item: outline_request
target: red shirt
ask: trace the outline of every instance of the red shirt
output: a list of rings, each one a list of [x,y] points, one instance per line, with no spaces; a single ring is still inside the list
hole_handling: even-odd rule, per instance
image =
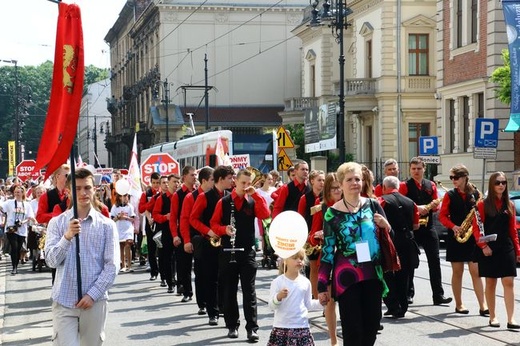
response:
[[[179,209],[179,199],[178,192],[181,191],[190,193],[193,189],[188,188],[187,186],[183,184],[180,189],[173,194],[171,198],[171,204],[169,224],[171,233],[173,238],[179,237],[178,229],[180,220]]]
[[[222,225],[223,210],[222,207],[222,198],[217,203],[216,207],[210,222],[211,229],[219,236],[226,235],[226,229],[227,225]],[[255,192],[250,196],[254,201],[254,215],[251,217],[256,217],[261,220],[268,218],[270,216],[270,212],[266,202],[262,196]],[[235,210],[240,211],[243,205],[246,198],[250,198],[247,194],[240,198],[234,189],[231,194],[231,197],[235,205]]]
[[[183,240],[184,244],[191,243],[190,222],[190,216],[195,202],[192,193],[188,193],[185,197],[183,203],[181,211],[179,228],[180,226],[180,233]],[[198,191],[199,195],[203,195],[203,191],[199,186]]]
[[[153,189],[152,190],[152,195],[149,201],[148,198],[146,194],[147,193],[146,191],[141,195],[138,206],[138,210],[140,214],[142,214],[146,211],[152,212],[157,196],[157,191]]]
[[[276,192],[278,195],[276,199],[275,198],[274,205],[272,215],[273,220],[279,214],[284,211],[285,203],[289,194],[288,184],[286,184],[282,186],[270,196],[273,196]],[[293,180],[295,187],[299,189],[301,191],[303,191],[307,185],[307,181],[303,181],[301,184],[296,178],[295,180]]]
[[[54,215],[54,209],[53,207],[53,211],[49,212],[47,211],[49,207],[48,202],[48,195],[49,194],[46,193],[42,194],[38,202],[38,208],[37,213],[35,217],[38,223],[41,224],[47,224]],[[64,190],[60,191],[58,191],[58,193],[60,200],[64,200],[65,196]]]
[[[204,192],[198,195],[198,196],[193,206],[190,217],[190,225],[203,235],[207,235],[211,228],[202,221],[202,216],[204,211],[207,207],[207,199]],[[223,192],[218,190],[221,198],[223,197]]]
[[[152,211],[152,217],[156,223],[165,223],[169,221],[169,212],[166,214],[162,214],[163,202],[163,197],[159,198],[160,197],[157,197]],[[166,198],[172,198],[172,194],[168,191],[166,193]],[[165,194],[161,194],[157,196],[162,196]]]
[[[512,240],[515,250],[516,256],[520,256],[520,246],[518,236],[516,229],[516,212],[514,206],[512,215],[509,215],[509,234]],[[473,235],[476,240],[480,239],[480,230],[477,223],[477,218],[475,217],[473,218],[472,227]],[[480,214],[481,222],[483,223],[485,222],[484,201],[482,200],[477,203],[477,207]],[[496,207],[498,210],[502,210],[502,201],[498,199],[495,202]],[[488,245],[485,243],[476,243],[482,249]]]
[[[375,186],[374,191],[374,195],[377,197],[381,197],[383,194],[382,188],[382,184],[379,184]]]
[[[322,240],[323,239],[314,238],[315,233],[319,231],[323,230],[323,226],[324,218],[323,209],[314,214],[312,220],[311,228],[307,241],[311,246],[316,246],[320,244]],[[328,207],[331,207],[336,202],[332,201],[327,204]]]

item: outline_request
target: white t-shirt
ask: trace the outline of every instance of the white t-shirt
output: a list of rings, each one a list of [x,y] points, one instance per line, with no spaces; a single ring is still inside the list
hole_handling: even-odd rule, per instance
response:
[[[2,209],[7,215],[6,223],[6,227],[13,226],[18,219],[21,222],[25,221],[28,218],[34,218],[34,214],[30,204],[28,201],[24,201],[20,202],[13,199],[11,199],[2,204]],[[27,221],[18,228],[16,234],[26,237],[27,235]]]
[[[280,275],[271,283],[270,292],[269,306],[274,312],[274,316],[273,327],[293,329],[294,328],[309,328],[309,324],[307,315],[308,311],[319,310],[323,310],[323,306],[316,299],[312,300],[312,291],[310,281],[304,276],[301,273],[294,281],[284,275]],[[288,288],[288,296],[281,301],[278,305],[274,303],[277,293],[284,288]]]
[[[119,241],[132,240],[134,232],[134,226],[133,221],[129,220],[116,220],[115,222],[118,230],[119,236]],[[134,207],[130,204],[124,205],[126,206],[121,206],[113,205],[110,214],[111,218],[115,217],[122,213],[130,217],[135,217]]]

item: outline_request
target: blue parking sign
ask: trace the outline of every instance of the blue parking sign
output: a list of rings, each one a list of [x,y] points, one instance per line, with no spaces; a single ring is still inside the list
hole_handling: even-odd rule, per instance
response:
[[[438,137],[434,136],[423,136],[419,137],[419,151],[420,155],[437,155],[438,153]]]
[[[497,148],[498,144],[499,121],[500,120],[496,119],[476,118],[475,135],[475,147],[486,148]]]

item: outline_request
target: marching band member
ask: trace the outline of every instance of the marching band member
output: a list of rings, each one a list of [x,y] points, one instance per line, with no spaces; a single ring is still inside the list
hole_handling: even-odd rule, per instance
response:
[[[185,196],[181,210],[179,227],[182,240],[184,243],[184,251],[188,254],[193,255],[195,282],[195,288],[196,302],[199,308],[198,315],[206,315],[206,287],[204,287],[203,271],[202,269],[204,265],[203,260],[201,256],[200,241],[202,237],[199,232],[194,229],[190,224],[190,216],[193,209],[193,206],[199,195],[210,190],[214,187],[213,168],[209,167],[203,167],[198,174],[198,179],[200,186],[194,191]],[[191,273],[190,280],[191,282]]]
[[[243,304],[248,341],[255,343],[258,339],[257,306],[255,286],[257,267],[255,245],[255,217],[261,220],[270,217],[270,211],[263,197],[259,195],[251,184],[251,172],[247,170],[240,170],[237,175],[236,186],[232,193],[224,197],[218,201],[213,215],[210,222],[211,229],[221,238],[223,247],[227,249],[234,248],[242,248],[244,251],[221,251],[219,255],[219,280],[221,284],[225,322],[229,331],[228,338],[237,338],[240,319],[237,299],[238,281],[240,277],[243,299]]]
[[[200,246],[201,256],[204,263],[202,270],[202,286],[204,287],[206,295],[206,306],[209,319],[209,325],[214,326],[218,325],[219,307],[218,261],[218,256],[220,249],[211,245],[208,238],[218,238],[218,236],[210,227],[210,220],[213,215],[218,200],[230,193],[226,190],[230,189],[233,183],[234,170],[229,166],[218,166],[213,173],[215,185],[212,189],[198,196],[193,207],[190,218],[190,223],[203,237],[200,238],[200,244],[195,246]]]
[[[301,160],[295,166],[295,175],[293,180],[287,184],[282,186],[275,192],[277,196],[275,199],[272,215],[273,219],[282,212],[288,210],[298,211],[298,204],[301,197],[302,196],[311,190],[311,188],[308,183],[309,168],[307,162]]]

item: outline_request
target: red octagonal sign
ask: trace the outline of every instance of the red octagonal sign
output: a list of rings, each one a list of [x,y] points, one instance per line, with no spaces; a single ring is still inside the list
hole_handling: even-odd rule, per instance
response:
[[[155,154],[151,154],[141,165],[141,178],[144,184],[148,186],[150,185],[150,177],[152,173],[156,172],[163,176],[171,174],[175,174],[180,175],[180,169],[178,161],[173,158],[170,154],[166,153],[157,153]]]
[[[34,170],[36,162],[35,160],[25,160],[16,166],[16,176],[21,180],[24,182],[29,179],[31,178],[35,179],[36,178],[40,175],[39,171],[35,172]]]

